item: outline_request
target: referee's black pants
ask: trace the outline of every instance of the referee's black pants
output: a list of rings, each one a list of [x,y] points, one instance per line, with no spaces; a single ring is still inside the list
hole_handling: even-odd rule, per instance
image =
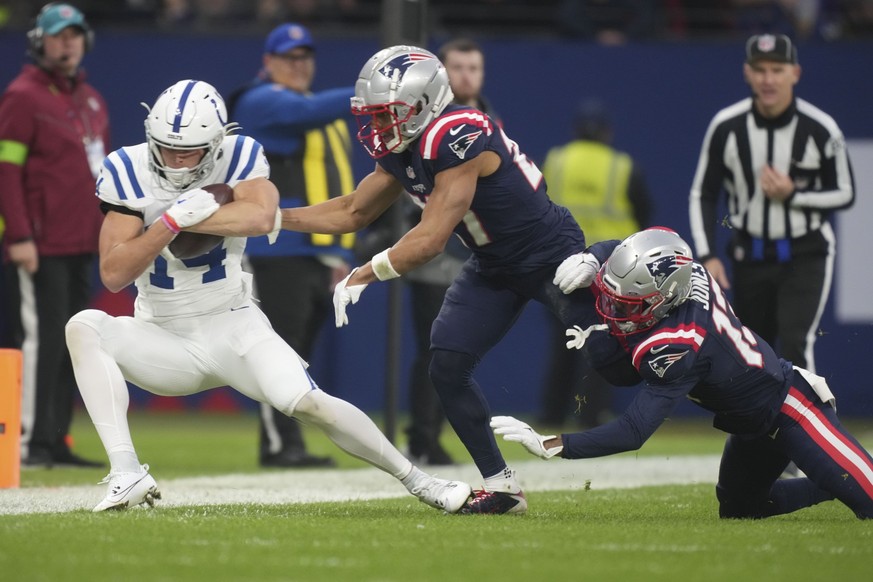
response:
[[[832,257],[825,254],[813,254],[794,257],[787,262],[765,261],[733,261],[733,306],[736,314],[745,326],[753,330],[774,347],[780,356],[798,366],[815,372],[813,349],[821,317],[831,287]]]

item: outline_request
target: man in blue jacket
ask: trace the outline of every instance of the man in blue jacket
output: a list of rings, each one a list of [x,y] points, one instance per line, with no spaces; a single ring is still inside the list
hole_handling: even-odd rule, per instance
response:
[[[349,100],[353,93],[352,86],[314,93],[310,91],[315,72],[315,45],[309,31],[299,24],[287,23],[275,28],[266,38],[262,69],[256,79],[236,92],[230,99],[231,119],[239,123],[247,134],[262,144],[271,167],[271,181],[280,189],[280,207],[291,208],[304,206],[352,191],[354,184],[351,165],[351,142],[345,118],[350,116]],[[340,236],[296,233],[283,231],[274,245],[269,245],[265,237],[252,238],[248,243],[247,252],[261,306],[279,335],[305,359],[309,360],[318,331],[330,312],[333,286],[349,273],[354,234]],[[294,420],[264,405],[261,412],[260,461],[262,466],[295,467],[333,465],[332,459],[307,454],[299,426]]]

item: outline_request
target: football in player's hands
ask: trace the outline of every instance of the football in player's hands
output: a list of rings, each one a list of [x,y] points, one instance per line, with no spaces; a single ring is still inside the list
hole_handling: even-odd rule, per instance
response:
[[[190,259],[208,253],[222,242],[224,237],[217,235],[181,231],[168,246],[171,253],[178,259]],[[234,200],[233,189],[228,184],[218,183],[201,187],[212,194],[219,205],[223,205]]]

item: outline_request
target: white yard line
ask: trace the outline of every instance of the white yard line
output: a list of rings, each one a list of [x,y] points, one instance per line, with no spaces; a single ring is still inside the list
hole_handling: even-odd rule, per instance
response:
[[[333,501],[348,501],[400,497],[408,494],[400,483],[378,469],[265,471],[257,474],[240,474],[160,480],[160,467],[151,467],[163,497],[157,504],[164,507],[230,504],[285,504]],[[558,459],[543,461],[535,460],[511,463],[518,472],[520,482],[526,491],[572,490],[584,488],[589,480],[591,489],[633,488],[650,485],[716,483],[719,460],[717,455],[683,456],[669,458],[628,456],[571,461]],[[103,496],[106,485],[10,489],[0,490],[0,514],[58,513],[92,508]],[[473,464],[424,468],[441,477],[466,481],[476,488],[481,487],[481,478]]]

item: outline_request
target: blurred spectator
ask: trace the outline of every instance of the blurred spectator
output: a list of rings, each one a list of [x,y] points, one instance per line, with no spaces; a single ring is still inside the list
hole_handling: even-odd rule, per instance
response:
[[[633,39],[659,39],[731,37],[757,31],[780,31],[799,39],[820,38],[828,40],[870,37],[873,32],[873,0],[665,0],[658,2],[641,0],[430,0],[427,8],[429,32],[434,35],[461,34],[517,34],[523,36],[552,36],[557,34],[594,41],[606,45],[622,44]],[[195,30],[201,33],[220,32],[262,32],[282,22],[295,21],[324,30],[335,28],[344,33],[378,34],[382,25],[382,0],[89,0],[86,4],[90,21],[113,27],[152,27],[155,23],[167,29]],[[34,3],[27,0],[0,0],[0,28],[25,28]]]
[[[305,206],[350,192],[355,187],[351,169],[351,138],[344,118],[350,116],[350,99],[354,93],[352,86],[315,92],[311,90],[316,70],[316,47],[310,31],[297,23],[286,23],[275,28],[266,38],[261,71],[255,80],[234,93],[229,99],[230,120],[239,122],[246,132],[263,146],[271,169],[270,179],[280,191],[280,207]],[[333,286],[349,274],[354,235],[336,236],[282,231],[273,245],[268,244],[266,236],[251,238],[246,249],[261,306],[276,331],[302,358],[309,360],[318,334],[331,313]],[[296,467],[333,465],[333,459],[313,456],[307,452],[299,425],[296,420],[262,403],[260,442],[260,463],[264,466]]]
[[[3,246],[9,297],[21,301],[9,311],[21,315],[11,323],[20,327],[13,331],[24,356],[22,403],[22,463],[33,466],[65,465],[97,468],[103,464],[84,459],[71,452],[68,435],[71,424],[76,386],[64,331],[68,319],[88,305],[102,217],[94,194],[96,181],[109,141],[109,116],[102,95],[88,82],[80,64],[93,42],[93,33],[82,12],[66,3],[50,3],[43,7],[27,35],[28,53],[34,64],[26,64],[0,98],[0,212],[7,223]]]
[[[464,38],[458,38],[444,43],[438,50],[438,56],[443,63],[447,71],[455,103],[473,107],[490,115],[502,126],[501,121],[488,100],[482,93],[485,75],[485,60],[483,52],[477,43],[470,39]]]
[[[870,38],[873,34],[873,0],[834,0],[839,2],[840,6],[840,14],[838,28],[835,35],[846,38]]]
[[[611,146],[613,135],[611,119],[604,104],[595,98],[579,103],[573,122],[574,138],[570,143],[550,149],[543,166],[543,172],[552,200],[568,209],[582,228],[587,246],[605,240],[622,239],[650,224],[651,206],[648,188],[639,168],[628,154],[616,150]],[[610,385],[589,367],[582,351],[566,349],[565,329],[557,318],[551,318],[551,358],[542,394],[541,423],[551,426],[561,426],[569,412],[576,410],[576,419],[581,426],[591,428],[607,422],[612,417]]]
[[[347,20],[356,20],[361,14],[368,12],[364,4],[371,4],[369,12],[372,16],[374,25],[378,20],[378,9],[381,5],[381,0],[257,0],[256,17],[257,21],[271,23],[291,20],[308,24],[339,22]]]
[[[724,36],[731,33],[733,25],[732,8],[732,0],[664,0],[664,13],[663,18],[666,36],[680,38],[688,38],[712,36]]]
[[[810,38],[816,31],[816,27],[821,6],[821,0],[732,0],[736,11],[736,19],[735,30],[745,35],[765,32],[783,34],[801,39]]]
[[[604,45],[619,45],[631,40],[636,40],[651,37],[656,30],[656,17],[659,11],[655,3],[648,0],[563,0],[557,12],[557,23],[560,30],[566,35],[586,40],[592,40]]]

